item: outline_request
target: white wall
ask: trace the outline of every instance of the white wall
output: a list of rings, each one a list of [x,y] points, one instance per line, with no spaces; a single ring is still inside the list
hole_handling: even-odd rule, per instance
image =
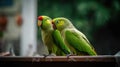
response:
[[[22,0],[22,14],[23,22],[21,36],[21,56],[32,56],[33,52],[37,51],[36,50],[37,41],[36,43],[37,40],[35,39],[37,39],[36,36],[37,31],[36,33],[37,29],[36,31],[36,22],[37,18],[36,20],[37,16],[37,0]],[[29,45],[33,46],[29,48]]]

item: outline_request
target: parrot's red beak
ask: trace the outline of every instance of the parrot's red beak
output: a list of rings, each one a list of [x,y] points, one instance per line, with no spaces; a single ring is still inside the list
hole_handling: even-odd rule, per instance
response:
[[[52,22],[53,28],[56,29],[57,29],[56,26],[52,20]]]
[[[44,17],[40,16],[39,15],[37,25],[40,26],[42,25],[42,22],[43,18]]]

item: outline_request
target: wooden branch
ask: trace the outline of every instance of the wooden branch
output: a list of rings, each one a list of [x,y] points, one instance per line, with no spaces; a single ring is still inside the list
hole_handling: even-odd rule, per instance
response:
[[[65,56],[49,56],[45,58],[44,56],[36,57],[25,57],[15,56],[17,57],[9,56],[1,56],[0,59],[0,61],[21,61],[25,62],[23,61],[36,62],[60,62],[58,61],[67,62],[71,61],[76,62],[116,62],[115,56],[70,56],[69,58]]]

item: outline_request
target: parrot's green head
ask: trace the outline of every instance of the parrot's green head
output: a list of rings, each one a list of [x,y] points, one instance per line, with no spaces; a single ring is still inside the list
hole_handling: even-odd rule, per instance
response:
[[[50,17],[46,16],[39,16],[38,18],[38,22],[37,23],[38,27],[41,27],[41,29],[46,30],[48,30],[53,29],[52,24],[52,19]]]
[[[62,30],[66,28],[70,28],[73,27],[72,23],[70,22],[71,21],[66,18],[62,17],[59,18],[54,18],[52,22],[52,23],[55,27],[54,26],[54,30],[55,28],[61,31]]]

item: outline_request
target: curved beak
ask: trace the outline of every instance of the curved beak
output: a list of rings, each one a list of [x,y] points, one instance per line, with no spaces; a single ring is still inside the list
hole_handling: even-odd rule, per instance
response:
[[[43,16],[39,16],[38,19],[37,26],[41,26],[43,18]]]
[[[37,26],[41,26],[42,25],[42,21],[38,20],[37,25]]]

